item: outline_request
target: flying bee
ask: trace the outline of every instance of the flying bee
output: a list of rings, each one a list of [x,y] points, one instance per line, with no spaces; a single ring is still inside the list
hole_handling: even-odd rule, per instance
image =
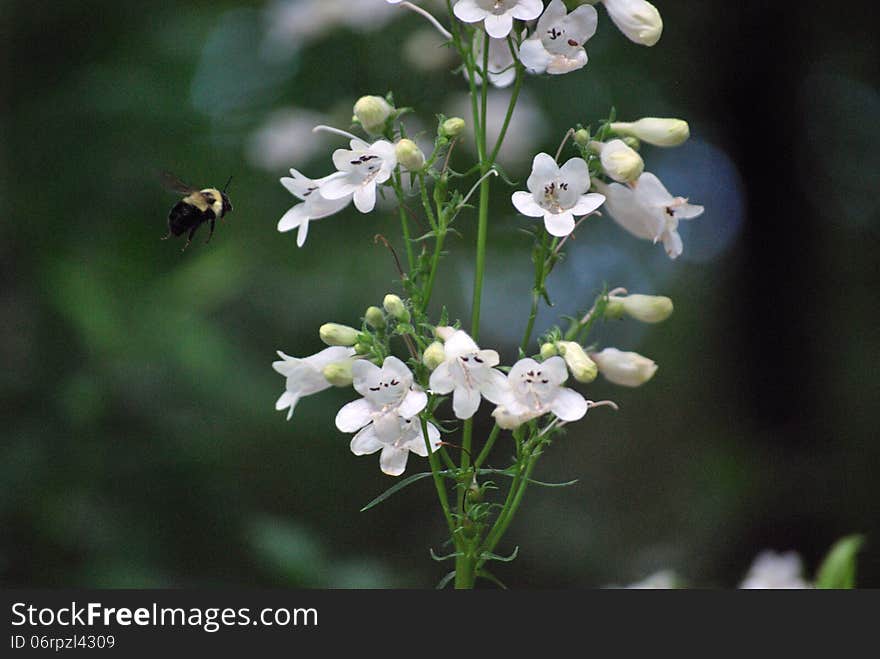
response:
[[[161,175],[164,186],[171,191],[186,195],[173,206],[168,216],[168,232],[161,240],[165,240],[173,235],[178,236],[188,232],[183,251],[189,246],[197,229],[204,223],[209,222],[210,226],[209,234],[206,243],[210,241],[215,228],[215,223],[218,218],[222,219],[226,214],[232,211],[233,207],[226,192],[231,181],[231,176],[222,191],[215,188],[205,188],[200,190],[186,184],[172,174],[165,172]]]

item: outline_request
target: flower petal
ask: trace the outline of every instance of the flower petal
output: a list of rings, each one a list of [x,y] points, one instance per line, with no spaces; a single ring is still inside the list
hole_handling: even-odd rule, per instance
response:
[[[683,242],[678,232],[674,230],[664,232],[662,239],[665,249],[669,257],[674,260],[682,254],[683,250]]]
[[[341,199],[350,196],[359,189],[360,185],[353,182],[353,180],[348,174],[340,173],[339,175],[329,177],[321,186],[320,191],[323,197],[329,200]]]
[[[569,185],[569,191],[576,193],[578,196],[586,192],[590,186],[590,180],[589,169],[586,161],[579,157],[574,157],[565,162],[559,170],[559,176],[561,180]]]
[[[372,408],[368,401],[362,398],[351,402],[343,406],[339,411],[336,416],[335,422],[338,429],[343,432],[349,433],[356,432],[371,422],[371,416]]]
[[[562,388],[557,393],[550,405],[550,411],[563,421],[575,421],[581,419],[586,413],[588,409],[588,403],[581,394],[571,389],[566,388]]]
[[[510,12],[502,14],[490,14],[486,15],[484,22],[485,29],[489,36],[498,39],[507,37],[511,32],[513,25],[513,18]]]
[[[575,222],[572,213],[569,211],[558,213],[545,212],[544,216],[544,222],[546,230],[552,235],[558,237],[564,237],[569,235],[575,228]]]
[[[427,397],[426,392],[410,390],[405,396],[398,409],[399,415],[405,419],[411,419],[420,413],[427,405]]]
[[[453,395],[453,410],[457,418],[462,419],[469,419],[475,414],[479,406],[481,397],[479,390],[474,389],[464,386],[459,386],[455,388]]]
[[[353,199],[355,207],[362,213],[369,213],[374,209],[376,201],[376,185],[374,181],[360,185],[354,192]]]
[[[477,4],[474,0],[459,0],[454,6],[453,11],[456,17],[463,22],[470,23],[481,21],[487,16],[488,12]]]
[[[309,215],[305,203],[300,203],[287,210],[278,223],[277,228],[278,232],[286,232],[298,227],[309,221]]]
[[[527,181],[527,189],[533,194],[535,198],[541,198],[544,193],[544,187],[551,182],[555,181],[559,174],[559,169],[555,159],[546,153],[538,153],[533,160],[531,173]]]
[[[305,244],[308,233],[309,220],[304,220],[299,226],[297,234],[297,246],[301,248]]]
[[[539,74],[545,72],[552,59],[551,54],[547,51],[542,42],[539,38],[533,36],[522,43],[519,53],[519,59],[529,72]]]
[[[578,217],[589,214],[595,211],[605,203],[606,199],[604,195],[597,193],[590,193],[581,195],[574,207],[570,209],[573,215]]]
[[[384,445],[380,458],[380,467],[383,473],[393,476],[399,476],[405,471],[409,450],[397,448],[390,445]]]
[[[508,379],[502,372],[494,368],[489,370],[480,385],[480,391],[483,397],[489,401],[497,405],[501,405],[510,394],[510,387]]]
[[[514,7],[510,10],[510,14],[515,18],[526,21],[529,21],[539,17],[544,10],[543,0],[519,0]]]
[[[473,352],[478,351],[478,346],[468,334],[462,330],[456,330],[444,344],[444,349],[448,359],[454,359],[462,355]]]
[[[531,192],[521,191],[513,192],[511,199],[514,206],[520,213],[529,217],[543,217],[544,213],[544,209],[539,206]]]
[[[366,360],[356,360],[352,367],[353,385],[355,390],[363,396],[366,397],[371,393],[370,389],[376,387],[381,377],[381,369],[377,366]]]
[[[350,446],[351,451],[356,455],[365,455],[372,454],[386,447],[377,437],[372,426],[367,426],[355,435],[351,441]]]
[[[540,367],[542,371],[548,378],[553,385],[560,385],[566,381],[568,377],[568,372],[563,358],[558,356],[554,356],[542,363]]]

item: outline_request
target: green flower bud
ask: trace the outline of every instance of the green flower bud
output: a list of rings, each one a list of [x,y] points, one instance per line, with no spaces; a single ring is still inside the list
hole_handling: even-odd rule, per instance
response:
[[[354,115],[357,120],[368,133],[376,135],[381,135],[385,128],[386,122],[394,110],[390,104],[383,98],[379,96],[363,96],[354,104]]]
[[[364,317],[367,324],[376,329],[384,328],[386,324],[384,314],[382,310],[375,306],[370,306],[366,311]]]
[[[444,137],[453,138],[459,136],[464,130],[466,125],[464,119],[457,117],[453,117],[444,121],[441,126],[440,132]]]
[[[405,138],[398,141],[395,147],[395,151],[398,162],[406,169],[412,172],[417,172],[423,169],[425,164],[425,155],[415,142],[409,139]]]
[[[386,312],[398,320],[404,322],[409,322],[411,317],[409,312],[399,296],[392,294],[385,295],[383,302],[383,306]]]
[[[425,350],[422,357],[422,362],[428,369],[432,371],[445,361],[446,357],[444,347],[442,343],[438,341],[435,341],[428,346]]]
[[[625,314],[639,321],[647,323],[658,323],[666,320],[673,312],[674,307],[671,299],[664,296],[656,296],[635,294],[622,297],[609,296],[609,306],[606,310],[606,314],[610,315],[609,310],[620,315],[611,317],[619,317]]]
[[[361,355],[368,355],[371,351],[371,347],[369,344],[358,342],[354,347],[356,354]]]
[[[589,144],[591,139],[589,131],[585,129],[578,129],[574,134],[573,138],[576,144],[585,147]]]
[[[320,327],[319,331],[321,340],[329,346],[354,346],[358,339],[360,332],[352,327],[335,323],[326,323]]]
[[[623,142],[629,147],[637,151],[641,148],[641,144],[640,140],[634,137],[630,136],[623,137]]]
[[[351,386],[353,381],[352,371],[353,359],[346,359],[341,361],[329,364],[323,368],[322,373],[325,379],[333,385],[339,387]]]
[[[540,354],[542,359],[546,360],[550,358],[559,354],[555,344],[553,343],[544,343],[540,348]]]
[[[598,368],[596,364],[586,353],[581,345],[575,342],[567,341],[560,341],[556,345],[566,364],[574,377],[578,382],[589,383],[595,380],[598,374]]]
[[[667,147],[679,146],[690,137],[688,122],[678,119],[671,119],[647,117],[631,123],[625,122],[615,122],[610,124],[611,130],[618,134],[636,137],[642,141],[656,146]]]

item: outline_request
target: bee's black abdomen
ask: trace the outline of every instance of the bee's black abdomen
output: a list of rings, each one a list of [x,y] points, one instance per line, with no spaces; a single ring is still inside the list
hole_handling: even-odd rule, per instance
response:
[[[204,222],[214,218],[213,210],[201,211],[193,205],[180,200],[171,210],[168,217],[168,224],[169,230],[174,236],[179,236]]]

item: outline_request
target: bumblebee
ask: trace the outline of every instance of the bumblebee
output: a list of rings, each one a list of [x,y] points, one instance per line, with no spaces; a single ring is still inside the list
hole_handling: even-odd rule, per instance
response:
[[[228,213],[232,211],[233,207],[226,192],[231,181],[231,176],[222,191],[215,188],[196,189],[186,184],[172,174],[164,171],[162,178],[164,186],[171,191],[186,195],[173,206],[168,216],[168,232],[161,240],[187,233],[187,240],[183,250],[189,246],[197,229],[206,222],[210,223],[209,235],[205,243],[209,242],[214,232],[216,219],[221,219]]]

